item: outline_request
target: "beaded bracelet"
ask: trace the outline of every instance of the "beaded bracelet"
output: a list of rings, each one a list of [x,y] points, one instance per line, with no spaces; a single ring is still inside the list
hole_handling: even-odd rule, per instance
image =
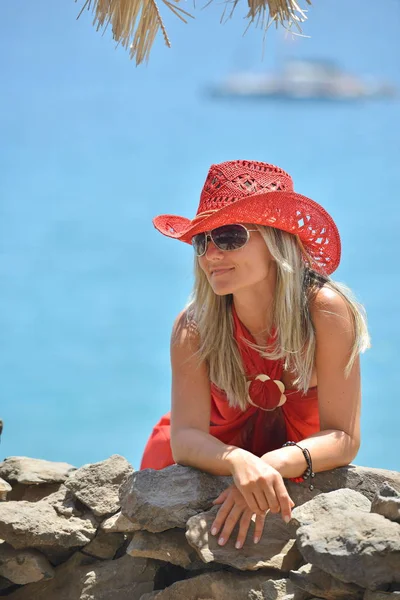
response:
[[[315,473],[313,472],[311,455],[308,449],[302,447],[295,442],[291,441],[287,441],[289,442],[284,443],[282,447],[293,446],[300,448],[302,452],[307,463],[307,467],[305,471],[301,477],[292,479],[295,481],[303,481],[309,478],[315,478]],[[310,482],[309,488],[311,491],[314,489],[314,485]]]

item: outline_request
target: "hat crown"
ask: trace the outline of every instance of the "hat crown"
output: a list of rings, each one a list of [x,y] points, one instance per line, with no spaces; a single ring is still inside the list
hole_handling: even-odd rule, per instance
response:
[[[287,232],[296,236],[303,253],[303,259],[317,271],[325,275],[330,274],[336,269],[340,261],[341,249],[340,237],[335,223],[325,209],[314,201],[294,191],[292,177],[279,167],[264,162],[237,160],[211,165],[202,192],[196,217],[192,219],[176,215],[165,214],[157,216],[153,221],[155,227],[166,236],[180,240],[190,244],[194,235],[231,223],[249,223],[273,227]]]
[[[289,174],[282,169],[271,164],[256,161],[234,160],[212,165],[209,170],[201,195],[197,215],[219,209],[245,197],[259,193],[274,192],[286,192],[293,191],[293,181]]]

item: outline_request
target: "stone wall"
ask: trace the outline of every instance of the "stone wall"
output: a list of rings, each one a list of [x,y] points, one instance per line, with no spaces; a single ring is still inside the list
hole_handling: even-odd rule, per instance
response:
[[[244,548],[234,549],[235,535],[222,548],[209,532],[217,508],[211,503],[231,482],[230,478],[213,476],[191,468],[176,465],[160,471],[147,470],[136,472],[123,457],[115,455],[106,460],[76,469],[72,465],[11,456],[0,465],[0,595],[13,600],[305,600],[317,599],[370,600],[400,599],[400,472],[351,466],[317,474],[312,492],[305,484],[286,483],[295,505],[290,524],[285,524],[279,515],[268,514],[260,543],[254,544],[250,529]]]

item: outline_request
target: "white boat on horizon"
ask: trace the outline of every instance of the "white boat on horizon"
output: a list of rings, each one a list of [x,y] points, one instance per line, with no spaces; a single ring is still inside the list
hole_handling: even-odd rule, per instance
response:
[[[225,78],[220,84],[208,89],[211,96],[220,98],[267,99],[316,100],[357,100],[367,98],[395,97],[397,91],[395,87],[389,83],[369,78],[362,78],[345,71],[332,61],[320,60],[291,59],[286,61],[279,72],[259,73],[249,71],[237,72]]]

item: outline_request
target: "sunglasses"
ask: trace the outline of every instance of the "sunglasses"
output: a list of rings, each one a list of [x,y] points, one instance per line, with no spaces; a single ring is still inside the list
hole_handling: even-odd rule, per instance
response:
[[[199,257],[204,256],[207,250],[208,239],[210,239],[217,248],[223,251],[232,251],[244,247],[250,238],[250,232],[255,232],[259,230],[255,229],[247,229],[243,224],[231,224],[218,227],[210,231],[197,234],[192,238],[192,243],[195,253]]]

